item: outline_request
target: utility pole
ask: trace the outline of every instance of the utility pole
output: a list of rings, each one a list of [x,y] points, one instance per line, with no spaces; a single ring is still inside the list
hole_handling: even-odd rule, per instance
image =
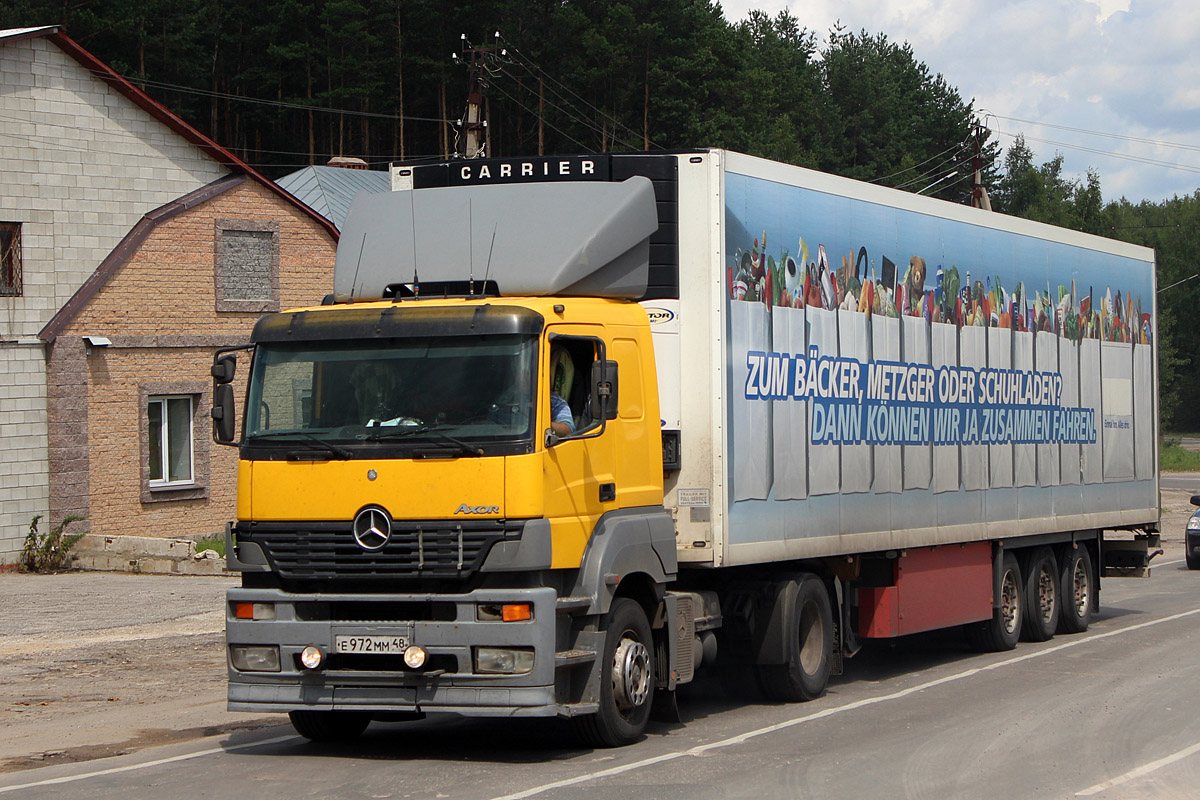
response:
[[[506,52],[497,46],[484,48],[471,47],[466,35],[462,33],[462,59],[457,53],[452,56],[453,60],[466,62],[469,54],[469,71],[467,105],[463,117],[459,122],[459,134],[456,141],[456,156],[464,158],[478,158],[485,156],[487,123],[483,118],[482,110],[483,98],[482,91],[483,83],[484,61],[489,54],[498,53],[503,56]]]
[[[974,126],[974,152],[972,160],[973,177],[972,181],[971,206],[990,211],[991,207],[990,200],[985,189],[982,184],[982,133],[984,129],[982,123],[976,122]]]

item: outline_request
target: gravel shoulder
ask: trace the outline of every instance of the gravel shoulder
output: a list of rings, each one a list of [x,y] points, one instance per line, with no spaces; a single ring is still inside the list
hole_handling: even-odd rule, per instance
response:
[[[153,746],[279,723],[284,717],[235,714],[225,710],[224,591],[237,580],[223,577],[153,576],[84,572],[49,575],[0,574],[0,750],[0,772],[117,755]]]

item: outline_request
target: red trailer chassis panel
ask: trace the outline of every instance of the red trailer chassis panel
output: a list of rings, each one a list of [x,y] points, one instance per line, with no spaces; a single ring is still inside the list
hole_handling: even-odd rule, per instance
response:
[[[858,588],[859,614],[859,636],[866,638],[888,638],[990,619],[993,612],[993,583],[992,546],[990,542],[970,543],[906,550],[895,561],[894,585],[882,587]]]

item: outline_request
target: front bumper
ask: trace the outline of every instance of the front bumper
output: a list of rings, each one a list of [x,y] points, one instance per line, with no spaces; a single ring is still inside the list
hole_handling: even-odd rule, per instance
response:
[[[408,594],[294,594],[278,590],[234,588],[227,592],[227,645],[279,646],[280,672],[239,671],[229,659],[228,709],[234,711],[349,710],[375,712],[449,712],[472,716],[552,716],[560,713],[555,698],[556,593],[552,588],[479,590],[458,595]],[[405,636],[430,654],[425,667],[413,671],[387,656],[330,657],[327,668],[308,670],[299,665],[298,654],[307,646],[316,646],[329,655],[334,652],[334,636]],[[532,648],[535,662],[530,672],[516,675],[476,674],[474,647]],[[533,619],[520,622],[477,621],[479,604],[530,603]],[[274,603],[275,620],[247,620],[234,617],[235,603]]]
[[[1186,551],[1194,557],[1200,556],[1200,530],[1187,530],[1185,536],[1185,545]]]

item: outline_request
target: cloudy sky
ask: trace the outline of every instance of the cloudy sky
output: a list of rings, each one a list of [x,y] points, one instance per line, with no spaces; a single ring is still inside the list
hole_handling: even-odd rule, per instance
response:
[[[885,34],[893,41],[911,43],[915,55],[975,104],[1001,146],[1007,148],[1016,133],[1023,133],[1039,164],[1062,152],[1067,175],[1081,178],[1090,166],[1099,172],[1104,198],[1159,201],[1200,189],[1200,4],[1193,0],[721,0],[727,18],[737,21],[754,7],[773,15],[785,7],[824,44],[829,30],[839,20],[845,28]]]

